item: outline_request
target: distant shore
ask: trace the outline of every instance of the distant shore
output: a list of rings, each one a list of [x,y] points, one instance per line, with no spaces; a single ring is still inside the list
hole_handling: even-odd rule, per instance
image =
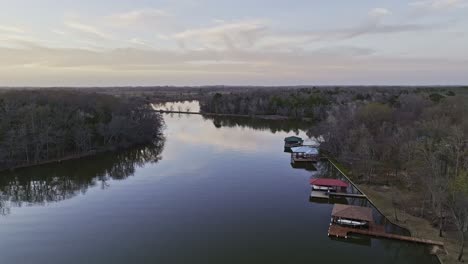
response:
[[[217,113],[199,112],[178,111],[164,110],[158,110],[154,110],[161,113],[174,114],[190,114],[197,115],[216,116],[237,117],[251,118],[255,118],[267,120],[296,120],[296,119],[286,116],[278,115],[252,115],[230,114]],[[301,120],[309,122],[313,121],[309,118],[299,118],[297,120]]]

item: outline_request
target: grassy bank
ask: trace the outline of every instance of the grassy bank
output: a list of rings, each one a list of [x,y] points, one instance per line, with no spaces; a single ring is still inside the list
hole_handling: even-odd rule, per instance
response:
[[[443,264],[452,264],[459,263],[457,259],[459,251],[458,236],[458,232],[444,232],[444,237],[440,237],[438,229],[435,227],[426,219],[409,214],[405,209],[406,204],[394,206],[394,197],[398,197],[402,201],[407,201],[413,199],[417,199],[417,194],[407,191],[404,192],[397,188],[393,187],[386,187],[354,183],[369,199],[378,209],[383,215],[393,223],[405,228],[409,230],[412,236],[425,239],[444,242],[446,252],[439,252],[437,255]],[[353,179],[351,171],[335,160],[329,159],[332,163],[352,180]],[[468,251],[465,247],[463,259],[468,259]]]
[[[444,242],[447,254],[438,254],[439,259],[445,264],[458,263],[457,258],[459,250],[457,232],[445,232],[443,237],[439,237],[439,233],[437,228],[433,227],[429,221],[423,218],[417,217],[407,213],[399,207],[396,208],[396,218],[395,215],[395,208],[392,201],[393,196],[410,198],[415,195],[411,193],[403,193],[399,190],[395,188],[384,188],[377,186],[358,184],[361,189],[369,198],[390,221],[409,230],[412,236],[417,237]],[[467,250],[465,250],[464,259],[468,258]]]

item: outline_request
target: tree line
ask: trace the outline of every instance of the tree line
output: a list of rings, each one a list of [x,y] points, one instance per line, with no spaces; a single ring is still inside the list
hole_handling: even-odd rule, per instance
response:
[[[136,99],[126,98],[118,98],[112,95],[55,89],[41,89],[37,90],[11,90],[0,94],[0,170],[40,163],[45,161],[56,160],[72,156],[86,155],[91,153],[105,151],[158,141],[161,136],[163,125],[162,117],[150,109],[148,105]]]
[[[411,214],[429,219],[439,230],[441,237],[451,224],[458,230],[460,238],[460,247],[458,260],[462,260],[468,225],[468,118],[468,97],[464,95],[439,97],[432,94],[403,94],[389,102],[370,102],[355,104],[334,105],[329,111],[327,118],[310,130],[310,134],[323,136],[324,141],[320,147],[351,170],[355,180],[374,185],[388,185],[412,193],[411,200],[405,200],[400,197],[392,197],[394,204]]]
[[[234,114],[254,116],[255,115],[275,115],[284,116],[292,118],[302,118],[317,119],[322,118],[328,105],[332,104],[332,98],[330,94],[322,90],[304,89],[274,89],[267,91],[263,90],[254,90],[250,92],[243,92],[226,94],[216,93],[212,96],[208,96],[200,100],[200,108],[202,112],[224,114]]]

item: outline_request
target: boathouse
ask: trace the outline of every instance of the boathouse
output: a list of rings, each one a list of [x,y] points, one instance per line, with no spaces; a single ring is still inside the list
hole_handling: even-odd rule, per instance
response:
[[[310,146],[300,146],[298,147],[292,147],[291,150],[291,161],[292,163],[297,162],[314,162],[319,160],[319,152],[318,148]]]
[[[286,137],[284,140],[285,144],[285,148],[288,148],[300,146],[303,144],[303,139],[299,137],[295,136],[289,136],[291,137]]]
[[[384,225],[380,225],[374,222],[371,208],[367,207],[353,206],[351,205],[335,204],[332,213],[332,221],[329,226],[328,235],[334,237],[347,238],[349,233],[385,238],[431,245],[438,247],[445,247],[443,242],[395,234],[387,233]]]
[[[348,183],[338,179],[322,178],[317,178],[309,180],[311,185],[312,185],[312,189],[315,190],[325,191],[342,192],[346,192],[346,190],[349,186],[349,184]]]
[[[351,205],[335,204],[332,211],[332,223],[340,225],[356,227],[362,227],[366,226],[367,227],[374,222],[372,213],[372,209],[368,207],[355,206]]]

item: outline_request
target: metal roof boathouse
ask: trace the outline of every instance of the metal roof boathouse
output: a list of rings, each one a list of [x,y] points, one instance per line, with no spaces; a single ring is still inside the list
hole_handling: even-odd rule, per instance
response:
[[[291,136],[289,137],[284,138],[285,146],[283,147],[288,148],[300,146],[303,144],[304,140],[302,138],[295,136]]]
[[[291,161],[292,163],[299,162],[315,162],[319,160],[319,150],[317,147],[307,146],[300,146],[298,147],[292,147],[291,150]]]

